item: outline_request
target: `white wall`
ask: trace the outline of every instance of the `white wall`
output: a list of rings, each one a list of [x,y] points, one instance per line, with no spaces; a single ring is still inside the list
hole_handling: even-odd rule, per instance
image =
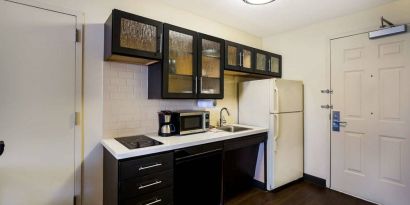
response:
[[[283,56],[283,78],[303,80],[305,85],[305,173],[326,179],[329,186],[330,172],[330,136],[329,111],[320,108],[320,105],[329,104],[330,99],[328,95],[320,93],[320,90],[329,88],[330,84],[330,59],[330,39],[332,38],[365,31],[376,30],[379,26],[381,16],[385,17],[389,20],[397,24],[404,23],[410,23],[410,0],[400,0],[392,3],[353,14],[319,23],[310,26],[268,37],[263,39],[263,49],[284,55]]]
[[[252,35],[237,30],[219,23],[214,22],[185,11],[174,8],[154,0],[35,0],[43,3],[67,9],[79,11],[85,13],[84,52],[84,105],[85,109],[84,118],[84,168],[83,189],[84,193],[83,204],[88,205],[97,205],[102,204],[102,148],[99,143],[103,136],[103,69],[104,65],[103,56],[103,25],[109,15],[111,10],[115,8],[157,20],[173,24],[190,29],[258,48],[262,45],[261,39]]]

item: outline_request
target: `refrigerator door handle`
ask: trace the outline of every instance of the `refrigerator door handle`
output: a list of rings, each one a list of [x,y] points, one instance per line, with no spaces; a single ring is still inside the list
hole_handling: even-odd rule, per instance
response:
[[[275,102],[274,109],[274,113],[279,113],[279,92],[278,88],[274,88],[274,98]]]
[[[279,137],[280,130],[278,129],[280,129],[279,126],[279,116],[278,114],[274,114],[274,137],[273,135],[274,143],[274,151],[276,151],[277,147],[277,140]]]

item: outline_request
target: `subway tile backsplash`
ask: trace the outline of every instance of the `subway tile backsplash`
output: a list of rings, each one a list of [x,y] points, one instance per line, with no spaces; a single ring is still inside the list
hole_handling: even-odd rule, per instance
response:
[[[104,78],[103,82],[104,108],[103,118],[104,134],[105,138],[157,132],[158,128],[158,119],[157,112],[161,110],[199,109],[196,105],[196,100],[148,100],[148,66],[128,64],[113,62],[104,62]],[[219,109],[226,106],[231,112],[231,116],[225,118],[228,123],[237,123],[237,79],[232,76],[225,76],[225,99],[217,101],[217,106],[211,109],[207,109],[211,112],[211,125],[215,125],[219,119]]]

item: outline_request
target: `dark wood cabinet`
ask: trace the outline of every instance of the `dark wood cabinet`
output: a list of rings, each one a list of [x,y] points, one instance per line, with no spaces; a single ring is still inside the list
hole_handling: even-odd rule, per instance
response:
[[[229,41],[225,41],[225,70],[244,73],[252,74],[256,74],[261,76],[276,77],[281,77],[282,73],[282,58],[280,55],[271,53],[258,49],[253,48]]]
[[[175,173],[174,196],[175,204],[186,205],[190,204],[201,205],[220,205],[222,200],[222,157],[223,143],[220,142],[207,144],[175,150]]]
[[[105,34],[104,39],[104,54],[105,60],[117,61],[147,65],[158,62],[162,59],[163,23],[150,19],[115,9],[114,9],[105,24],[104,29]]]
[[[267,74],[269,68],[268,63],[268,59],[269,53],[265,51],[257,49],[255,49],[255,68],[254,72],[261,74]]]
[[[104,149],[103,182],[103,197],[104,205],[118,205],[139,204],[143,205],[151,203],[171,205],[173,204],[173,185],[174,181],[173,152],[160,153],[147,156],[118,160],[113,157],[106,149]]]
[[[225,55],[224,48],[224,40],[215,37],[200,33],[198,36],[198,84],[199,82],[198,91],[198,99],[222,99],[224,92],[224,63]]]
[[[262,133],[223,141],[215,142],[173,150],[165,152],[142,156],[118,160],[114,158],[108,150],[104,148],[103,181],[103,205],[145,205],[149,204],[162,205],[170,205],[174,204],[181,205],[189,204],[204,205],[220,205],[228,198],[253,185],[253,180],[259,147],[260,143],[264,143],[265,159],[264,163],[266,166],[266,147],[267,133]]]
[[[223,99],[223,67],[222,60],[224,56],[223,44],[223,40],[210,36],[202,34],[186,29],[172,25],[164,24],[164,51],[162,64],[154,64],[149,67],[148,89],[149,89],[148,95],[149,99]]]
[[[225,51],[226,55],[225,60],[225,69],[235,71],[252,73],[255,67],[255,55],[254,50],[256,49],[229,41],[225,41]]]
[[[268,60],[268,70],[269,74],[275,77],[281,78],[282,76],[282,56],[277,54],[269,53]]]
[[[163,72],[162,75],[162,98],[186,98],[191,99],[196,97],[197,93],[198,80],[197,71],[197,32],[168,24],[164,24],[164,53],[162,65]]]

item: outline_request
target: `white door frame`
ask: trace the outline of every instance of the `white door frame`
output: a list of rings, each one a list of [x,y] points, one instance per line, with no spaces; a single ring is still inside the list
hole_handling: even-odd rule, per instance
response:
[[[10,2],[36,8],[64,14],[74,16],[76,19],[76,27],[80,34],[79,39],[80,41],[76,43],[75,56],[76,56],[75,61],[76,66],[75,71],[76,76],[75,79],[75,111],[80,115],[76,115],[78,124],[75,127],[75,136],[74,145],[75,149],[74,152],[75,156],[74,157],[75,161],[74,166],[75,173],[74,174],[74,187],[75,201],[77,205],[82,205],[83,188],[82,179],[83,172],[83,168],[82,164],[84,157],[84,146],[83,148],[84,135],[83,126],[84,128],[83,117],[84,110],[83,103],[83,43],[84,45],[83,39],[84,21],[85,23],[84,13],[50,5],[45,3],[33,0],[3,0]]]
[[[332,69],[331,54],[331,48],[332,50],[331,44],[332,40],[338,40],[336,39],[346,38],[350,37],[367,33],[378,29],[377,27],[365,27],[367,28],[360,29],[353,32],[346,33],[342,34],[338,34],[333,36],[329,36],[328,39],[328,43],[329,47],[328,48],[327,63],[329,67],[327,75],[329,79],[328,78],[329,85],[329,89],[332,90],[331,83],[331,73]],[[331,113],[332,115],[332,109],[329,109],[329,159],[330,163],[329,170],[329,181],[328,188],[332,189],[331,188],[332,178],[331,173],[332,163],[331,158],[332,160],[331,153],[332,148],[331,145],[332,121]],[[332,97],[333,96],[329,95],[329,105],[332,105]],[[403,23],[405,24],[409,26],[410,26],[410,23]],[[403,22],[409,22],[410,20],[406,20]]]

